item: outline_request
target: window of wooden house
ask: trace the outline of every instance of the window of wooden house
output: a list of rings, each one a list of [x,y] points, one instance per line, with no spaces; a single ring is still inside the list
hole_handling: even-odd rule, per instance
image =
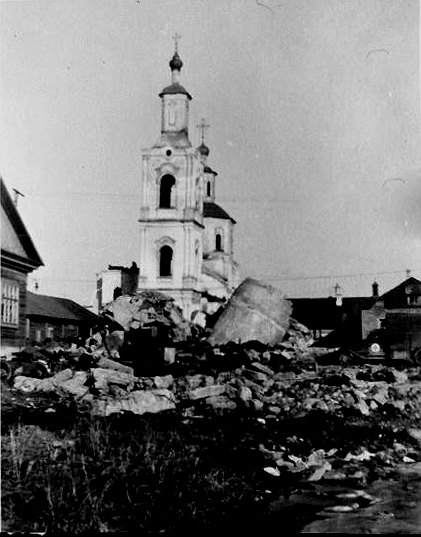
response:
[[[407,296],[407,304],[410,306],[421,306],[421,295],[415,294],[410,294],[408,295]]]
[[[173,251],[171,247],[165,244],[160,250],[159,263],[159,273],[160,277],[170,277],[172,274],[172,267]]]
[[[173,200],[174,192],[175,178],[171,175],[167,174],[162,177],[160,183],[160,189],[159,208],[170,208],[174,205]]]
[[[210,197],[211,195],[211,184],[209,180],[207,183],[207,196]]]
[[[3,280],[2,285],[2,293],[1,314],[2,322],[4,325],[19,326],[19,283],[9,280]]]

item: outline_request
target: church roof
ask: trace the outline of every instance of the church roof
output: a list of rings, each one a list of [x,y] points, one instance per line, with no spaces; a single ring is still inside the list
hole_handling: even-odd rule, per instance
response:
[[[204,217],[216,218],[225,219],[231,220],[233,223],[237,223],[236,222],[233,218],[229,216],[227,212],[214,202],[204,202]]]
[[[190,100],[192,100],[192,97],[188,92],[182,85],[177,82],[176,82],[164,88],[160,94],[159,95],[161,98],[163,95],[176,94],[182,94],[186,95],[189,99]]]
[[[206,165],[204,168],[204,172],[207,173],[211,173],[215,175],[215,176],[218,175],[217,172],[216,172],[210,167]]]

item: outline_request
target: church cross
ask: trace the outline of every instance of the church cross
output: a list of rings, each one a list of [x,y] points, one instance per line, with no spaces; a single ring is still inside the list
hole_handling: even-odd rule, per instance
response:
[[[175,53],[178,53],[178,42],[181,37],[181,35],[176,32],[173,36],[174,41],[175,45]]]
[[[201,135],[201,142],[204,143],[206,129],[210,127],[210,125],[206,123],[205,119],[203,117],[200,123],[196,127],[200,129]]]

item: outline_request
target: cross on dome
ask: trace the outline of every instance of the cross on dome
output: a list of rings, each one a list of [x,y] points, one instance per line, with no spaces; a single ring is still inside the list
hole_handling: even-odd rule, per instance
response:
[[[178,42],[181,37],[181,35],[176,32],[173,36],[173,38],[175,45],[175,53],[178,53]]]
[[[201,135],[201,140],[202,144],[204,144],[205,138],[205,132],[210,126],[211,125],[207,124],[205,118],[202,118],[201,122],[197,125],[197,128],[200,129]]]

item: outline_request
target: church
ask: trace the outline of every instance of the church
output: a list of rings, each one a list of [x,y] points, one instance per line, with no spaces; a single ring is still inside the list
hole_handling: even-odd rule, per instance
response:
[[[235,221],[216,201],[217,172],[208,165],[210,150],[205,144],[205,120],[201,125],[201,145],[194,147],[189,138],[189,110],[192,96],[179,81],[183,64],[177,49],[177,39],[175,39],[175,52],[169,63],[171,74],[171,83],[158,94],[161,100],[161,133],[159,139],[150,147],[142,150],[142,164],[140,184],[140,212],[138,221],[140,240],[140,251],[137,263],[139,268],[138,291],[149,290],[160,291],[172,297],[177,305],[181,307],[184,317],[203,325],[207,315],[213,314],[239,284],[239,274],[238,265],[234,259],[234,247],[233,240]],[[102,296],[102,304],[113,298]],[[104,282],[107,276],[104,270],[101,277]]]

